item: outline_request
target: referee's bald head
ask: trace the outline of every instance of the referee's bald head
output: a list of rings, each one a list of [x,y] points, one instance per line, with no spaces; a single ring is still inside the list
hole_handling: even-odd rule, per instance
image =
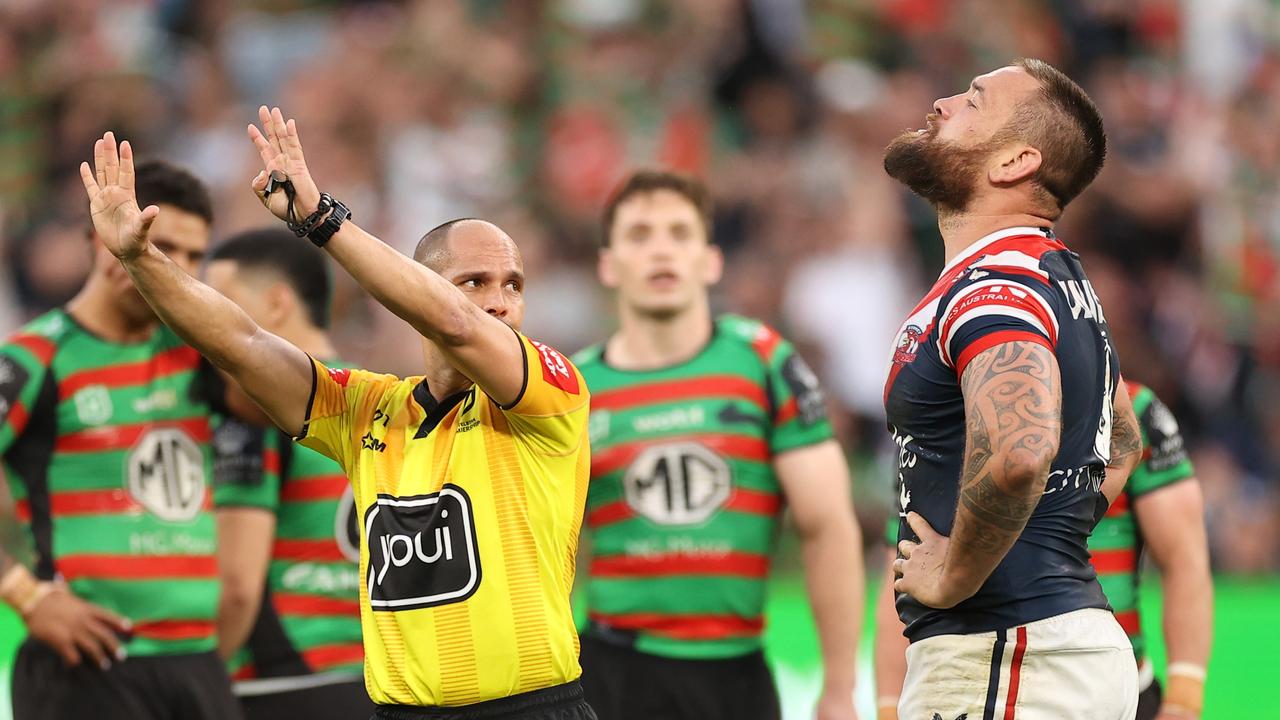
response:
[[[524,313],[524,274],[523,261],[517,246],[507,233],[492,223],[474,218],[461,218],[443,223],[429,231],[418,242],[413,256],[414,260],[437,273],[456,286],[477,305],[514,328],[520,328]]]
[[[518,250],[514,242],[502,229],[490,222],[476,218],[466,217],[446,221],[428,231],[419,241],[415,249],[413,257],[415,261],[439,273],[456,259],[457,255],[465,252],[466,247],[491,243],[508,244],[518,254]],[[457,243],[451,243],[456,234]]]

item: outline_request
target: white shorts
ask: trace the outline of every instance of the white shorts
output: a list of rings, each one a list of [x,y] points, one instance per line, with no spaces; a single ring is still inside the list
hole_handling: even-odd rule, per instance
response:
[[[968,635],[942,635],[911,643],[907,651],[907,672],[897,711],[902,720],[1134,720],[1138,699],[1138,674],[1131,644],[1111,612],[1100,609],[1083,609],[1006,630]]]

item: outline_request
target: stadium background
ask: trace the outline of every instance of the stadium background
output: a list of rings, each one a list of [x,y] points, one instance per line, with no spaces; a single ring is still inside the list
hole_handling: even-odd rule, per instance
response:
[[[0,332],[72,296],[88,269],[83,192],[74,170],[103,130],[113,128],[141,152],[186,163],[214,189],[218,237],[269,221],[247,187],[257,161],[243,133],[258,103],[278,104],[298,119],[313,171],[325,189],[350,204],[362,224],[404,250],[442,219],[470,215],[496,220],[521,244],[530,280],[526,329],[567,352],[599,339],[610,327],[608,299],[594,282],[596,218],[606,192],[628,167],[662,163],[709,179],[718,201],[716,236],[728,255],[728,274],[716,293],[716,307],[766,319],[795,339],[826,381],[837,426],[850,458],[871,575],[882,565],[879,540],[893,498],[879,401],[885,357],[900,319],[942,266],[931,210],[893,184],[880,169],[881,149],[896,132],[919,126],[934,97],[955,93],[974,75],[1020,56],[1044,57],[1081,81],[1099,102],[1112,143],[1108,167],[1064,217],[1059,234],[1085,258],[1116,334],[1126,375],[1151,385],[1181,419],[1205,492],[1218,599],[1206,718],[1280,717],[1280,687],[1262,676],[1280,646],[1280,477],[1280,2],[1269,0],[424,0],[407,2],[160,0],[4,0],[0,10]],[[783,543],[771,603],[769,645],[791,718],[818,689],[816,641],[802,595],[794,543]],[[401,341],[409,331],[338,274],[333,327],[344,356],[373,369],[410,374],[418,364],[417,344]],[[0,666],[21,634],[11,615],[0,614]],[[873,688],[865,676],[859,688],[867,709]]]

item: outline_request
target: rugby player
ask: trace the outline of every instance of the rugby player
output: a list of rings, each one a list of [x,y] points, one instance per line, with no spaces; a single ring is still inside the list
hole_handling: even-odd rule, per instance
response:
[[[18,652],[13,671],[13,711],[17,718],[234,718],[240,715],[224,666],[214,652],[217,585],[214,518],[210,510],[208,478],[209,409],[196,392],[199,355],[159,322],[108,248],[114,240],[91,230],[93,266],[85,285],[66,307],[54,309],[30,323],[0,347],[0,449],[19,518],[26,522],[35,548],[34,574],[0,552],[0,594],[24,619],[29,635]],[[181,277],[196,270],[208,246],[213,212],[204,184],[182,169],[158,162],[140,164],[131,180],[139,199],[164,211],[140,236]]]
[[[574,358],[594,392],[590,424],[593,453],[587,519],[593,541],[586,593],[590,622],[582,638],[584,685],[591,705],[606,718],[766,719],[779,717],[779,700],[761,650],[765,585],[785,506],[789,508],[800,537],[809,593],[821,640],[825,676],[816,716],[824,720],[852,718],[856,651],[862,604],[861,540],[852,510],[847,465],[832,432],[817,379],[789,342],[763,323],[737,316],[712,317],[707,289],[720,279],[723,258],[711,239],[710,196],[704,184],[667,171],[641,171],[625,180],[605,207],[599,269],[601,281],[617,293],[620,330],[602,344],[583,351]]]
[[[1091,560],[1118,621],[1130,638],[1139,670],[1140,690],[1137,720],[1171,720],[1200,717],[1212,629],[1212,586],[1200,488],[1173,415],[1148,387],[1127,380],[1125,385],[1139,420],[1143,445],[1142,461],[1131,475],[1123,493],[1112,504],[1090,537]],[[896,718],[896,703],[905,672],[906,639],[893,608],[892,574],[878,598],[875,667],[881,720]],[[1168,650],[1168,695],[1164,695],[1145,650],[1145,641],[1138,615],[1139,561],[1146,551],[1159,569],[1164,597],[1162,627]]]
[[[1053,223],[1102,168],[1106,143],[1101,118],[1089,97],[1069,78],[1040,60],[1023,60],[975,78],[965,92],[936,101],[925,128],[898,136],[885,151],[886,172],[932,204],[937,211],[947,262],[937,282],[901,326],[885,388],[887,419],[898,450],[899,558],[895,560],[897,608],[908,638],[907,672],[897,710],[901,718],[1044,718],[1133,718],[1137,703],[1137,675],[1130,642],[1110,611],[1089,559],[1087,536],[1138,460],[1142,443],[1127,393],[1118,391],[1119,367],[1102,309],[1078,259],[1053,233]]]
[[[228,410],[214,427],[214,495],[221,588],[218,618],[219,653],[227,659],[247,720],[270,720],[291,715],[319,719],[369,718],[374,709],[364,688],[358,589],[359,538],[351,487],[337,463],[313,450],[295,446],[284,433],[230,415],[233,408],[257,421],[260,410],[229,384]],[[215,246],[205,270],[206,283],[239,305],[258,324],[333,368],[342,368],[328,334],[330,283],[324,254],[283,227],[242,232]]]
[[[83,165],[82,176],[102,237],[162,319],[235,380],[281,429],[341,464],[352,484],[361,527],[361,604],[366,686],[381,718],[468,717],[578,720],[595,716],[582,698],[576,634],[568,604],[589,466],[587,434],[588,391],[577,370],[559,352],[521,336],[524,278],[518,248],[499,228],[478,220],[455,221],[425,234],[412,261],[353,224],[347,207],[320,193],[308,171],[294,122],[264,107],[250,133],[265,166],[251,184],[270,211],[326,250],[374,296],[423,335],[425,374],[405,379],[360,370],[332,369],[259,326],[226,297],[182,273],[145,241],[145,229],[159,214],[153,206],[141,210],[133,199],[132,150],[107,136],[98,178]]]

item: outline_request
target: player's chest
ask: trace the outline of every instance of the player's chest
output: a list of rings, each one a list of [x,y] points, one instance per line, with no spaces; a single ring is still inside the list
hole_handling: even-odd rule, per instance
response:
[[[769,464],[768,433],[770,418],[765,389],[746,379],[714,379],[690,382],[688,396],[625,405],[612,401],[609,392],[602,393],[605,403],[594,403],[589,423],[592,447],[592,503],[613,502],[617,512],[646,518],[662,526],[701,525],[743,493],[744,484],[766,495],[777,489]],[[644,391],[646,398],[663,398],[662,391],[651,387]]]
[[[103,511],[143,509],[163,521],[186,522],[195,519],[206,508],[208,445],[211,438],[207,406],[193,401],[194,365],[198,358],[188,358],[185,353],[172,353],[164,358],[141,361],[112,363],[90,368],[54,368],[58,377],[53,408],[57,423],[49,478],[53,488],[80,489],[95,494],[84,498]]]

